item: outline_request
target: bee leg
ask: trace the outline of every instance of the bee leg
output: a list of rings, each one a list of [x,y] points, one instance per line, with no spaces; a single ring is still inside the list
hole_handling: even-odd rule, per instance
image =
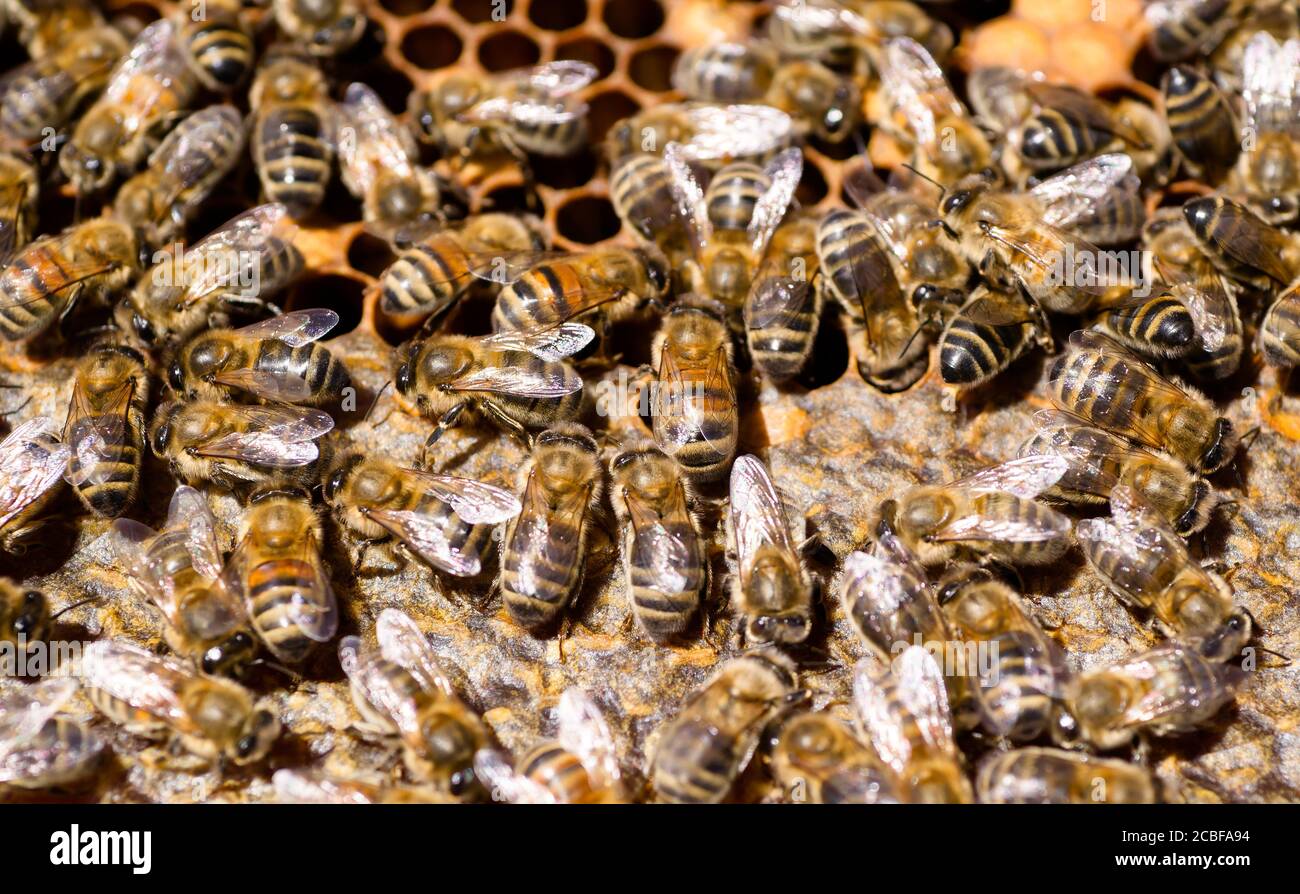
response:
[[[508,433],[517,439],[525,449],[531,453],[533,446],[533,440],[524,426],[501,411],[489,401],[482,404],[483,412]]]
[[[498,142],[502,147],[512,158],[519,168],[523,179],[523,187],[525,191],[526,210],[532,213],[539,214],[545,210],[540,207],[536,194],[536,183],[530,159],[527,155],[509,135],[500,131],[497,135]]]

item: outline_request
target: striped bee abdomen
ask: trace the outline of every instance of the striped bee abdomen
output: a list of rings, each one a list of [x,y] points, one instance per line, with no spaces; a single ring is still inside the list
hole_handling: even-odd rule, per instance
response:
[[[278,105],[259,117],[253,147],[256,163],[263,189],[269,201],[279,202],[287,206],[293,216],[300,216],[318,206],[323,199],[330,176],[333,152],[326,140],[327,126],[314,105]]]

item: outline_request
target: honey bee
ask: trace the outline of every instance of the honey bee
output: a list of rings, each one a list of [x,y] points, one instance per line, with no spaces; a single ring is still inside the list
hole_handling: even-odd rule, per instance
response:
[[[159,407],[149,432],[150,446],[156,456],[168,463],[174,475],[190,483],[208,482],[242,494],[255,485],[292,481],[309,482],[315,475],[320,453],[316,440],[334,428],[333,418],[323,411],[287,406],[238,406],[206,401],[182,402],[170,401]]]
[[[860,742],[843,721],[825,712],[802,711],[791,716],[783,722],[773,741],[770,760],[773,777],[792,803],[855,804],[900,803],[904,798],[904,794],[892,770],[883,764],[872,749]]]
[[[938,182],[953,183],[968,175],[989,169],[993,163],[993,152],[988,137],[975,122],[956,95],[938,63],[924,47],[909,37],[898,37],[888,41],[877,58],[881,81],[881,103],[887,103],[892,114],[882,117],[880,126],[914,150],[913,163],[918,171]]]
[[[1229,420],[1220,415],[1206,398],[1194,391],[1169,381],[1119,343],[1096,331],[1078,330],[1069,337],[1070,350],[1055,361],[1049,374],[1049,397],[1057,408],[1091,424],[1174,456],[1193,471],[1208,475],[1224,467],[1233,459],[1240,441]]]
[[[1300,364],[1300,283],[1283,291],[1267,310],[1260,324],[1258,339],[1263,359],[1270,365],[1286,368],[1292,368]]]
[[[280,45],[269,50],[255,77],[249,96],[253,117],[250,143],[263,194],[267,201],[283,204],[293,217],[301,217],[320,206],[330,179],[335,150],[334,124],[327,80],[315,61],[295,47]]]
[[[582,584],[591,516],[601,498],[604,486],[604,471],[600,461],[598,445],[588,429],[576,423],[558,423],[537,436],[531,459],[520,471],[522,489],[520,513],[508,522],[501,544],[499,585],[507,612],[519,626],[533,630],[545,627],[557,619]]]
[[[894,534],[884,530],[870,549],[854,551],[845,558],[837,585],[842,610],[864,643],[883,661],[894,657],[893,647],[898,643],[912,644],[919,634],[921,642],[939,642],[948,640],[947,624],[925,572],[911,553]]]
[[[66,477],[86,507],[101,517],[114,518],[122,514],[133,502],[138,490],[144,446],[145,413],[149,394],[149,377],[144,357],[134,349],[125,345],[107,344],[95,349],[80,361],[76,368],[72,395],[62,439],[72,449]]]
[[[354,46],[365,32],[368,20],[364,13],[364,5],[358,0],[272,0],[272,10],[279,28],[293,41],[305,47],[311,55],[325,57],[335,56]]]
[[[45,642],[48,638],[52,619],[47,598],[40,590],[21,588],[9,578],[0,576],[0,643],[10,644],[25,649],[27,643]]]
[[[629,156],[640,154],[663,155],[669,145],[677,143],[684,158],[714,167],[720,166],[727,159],[759,158],[790,146],[794,138],[794,122],[786,112],[765,105],[751,104],[726,105],[693,102],[659,104],[623,120],[610,129],[605,142],[605,152],[612,166]]]
[[[381,309],[390,314],[420,314],[436,317],[460,299],[478,281],[492,281],[495,272],[522,257],[536,258],[545,245],[540,221],[535,218],[499,213],[486,213],[472,216],[462,223],[442,228],[403,251],[381,277]]]
[[[960,755],[953,740],[952,719],[943,675],[934,657],[921,646],[911,645],[888,662],[866,657],[856,665],[853,675],[853,704],[865,739],[871,742],[882,762],[894,772],[907,801],[913,803],[968,803],[973,801],[973,792],[963,770]]]
[[[1013,460],[984,469],[946,485],[923,485],[910,488],[901,498],[884,502],[879,509],[883,530],[888,530],[925,566],[942,564],[962,554],[987,557],[1017,565],[1046,565],[1058,559],[1069,545],[1070,520],[1049,507],[1036,503],[1033,499],[1056,483],[1069,467],[1066,460],[1057,456],[1037,456]]]
[[[1040,430],[1022,445],[1019,455],[1057,455],[1067,460],[1069,467],[1058,482],[1042,494],[1043,498],[1084,506],[1101,505],[1107,502],[1116,484],[1128,485],[1149,505],[1161,514],[1181,536],[1189,536],[1205,526],[1218,501],[1209,483],[1189,472],[1183,464],[1165,453],[1135,445],[1107,431],[1084,424],[1065,414],[1044,410],[1035,415]]]
[[[18,36],[33,60],[51,57],[80,34],[105,25],[104,17],[97,6],[89,0],[9,0],[4,4],[10,20],[18,27]]]
[[[200,334],[186,343],[168,369],[169,384],[176,394],[186,399],[228,400],[242,392],[260,400],[316,406],[338,403],[352,383],[346,366],[328,349],[317,342],[338,324],[337,312],[319,308],[286,313],[236,330],[215,330]]]
[[[16,254],[0,275],[0,334],[10,342],[32,339],[63,320],[79,302],[100,300],[128,282],[137,268],[136,240],[130,228],[119,221],[103,216],[75,225],[59,234],[38,239]]]
[[[444,154],[456,153],[463,161],[503,150],[518,162],[526,177],[532,178],[527,152],[545,156],[568,156],[582,147],[587,133],[587,106],[574,96],[598,76],[598,69],[586,62],[560,59],[547,64],[485,76],[458,69],[452,70],[430,90],[411,93],[410,116],[422,138],[441,147]]]
[[[672,176],[671,187],[690,238],[692,256],[680,271],[685,282],[685,290],[708,297],[730,308],[740,308],[749,293],[772,238],[785,215],[802,173],[803,155],[797,147],[783,151],[763,169],[749,162],[732,162],[710,179],[707,190],[701,186],[688,162],[688,156],[680,143],[667,146],[664,157]]]
[[[65,473],[71,454],[71,447],[58,441],[56,424],[46,417],[36,417],[18,426],[0,444],[0,549],[9,554],[24,552],[28,542],[45,524],[42,516],[56,493],[56,487]]]
[[[1293,235],[1271,226],[1243,205],[1223,196],[1213,195],[1188,200],[1183,206],[1184,217],[1201,249],[1214,265],[1228,278],[1244,285],[1270,291],[1290,284],[1300,272],[1300,244]]]
[[[1236,119],[1229,101],[1208,76],[1188,66],[1174,65],[1161,78],[1161,92],[1165,119],[1171,135],[1172,144],[1184,166],[1192,176],[1207,182],[1219,182],[1237,161],[1240,149]]]
[[[683,473],[692,485],[716,480],[724,476],[735,454],[738,437],[739,419],[730,334],[719,307],[695,296],[688,296],[671,305],[652,344],[652,360],[658,373],[652,404],[654,438],[660,449],[679,463]]]
[[[816,284],[815,275],[818,269],[817,239],[818,227],[816,219],[807,215],[785,220],[775,231],[745,302],[742,315],[747,346],[754,365],[768,381],[781,382],[794,377],[803,369],[812,353],[819,326],[824,298],[822,288]]]
[[[505,756],[495,749],[483,749],[474,759],[476,774],[491,793],[493,800],[521,803],[552,803],[573,804],[620,803],[624,801],[618,755],[613,735],[600,708],[589,695],[580,689],[570,688],[562,694],[557,711],[557,736],[555,740],[542,742],[525,753],[512,767]]]
[[[114,202],[114,214],[136,230],[144,246],[159,247],[172,242],[201,204],[240,158],[244,143],[244,129],[241,115],[232,105],[210,106],[185,118],[159,145],[149,157],[147,169],[126,181],[120,188]]]
[[[1042,747],[1016,749],[991,756],[981,763],[976,780],[976,789],[980,803],[999,804],[1148,804],[1157,802],[1156,784],[1148,770],[1124,761]]]
[[[294,279],[303,268],[303,259],[291,240],[296,230],[283,204],[260,205],[235,217],[192,246],[166,254],[140,280],[115,311],[120,329],[134,334],[149,348],[185,341],[210,324],[224,325],[224,313],[234,310],[261,310],[269,307],[268,300]]]
[[[798,689],[797,669],[790,659],[777,652],[763,648],[723,662],[658,732],[651,751],[649,776],[659,799],[673,803],[721,803],[758,748],[763,727],[807,698],[807,692]]]
[[[95,771],[104,753],[105,743],[88,726],[59,712],[79,689],[76,680],[66,677],[55,677],[17,688],[0,697],[0,789],[7,786],[25,789],[61,788],[80,782]]]
[[[237,545],[223,576],[233,592],[242,596],[252,628],[277,660],[291,664],[302,663],[318,645],[332,639],[338,627],[338,607],[321,554],[323,539],[321,522],[306,490],[271,486],[253,493],[241,519],[236,540]]]
[[[172,738],[193,755],[209,763],[229,760],[241,767],[264,759],[282,730],[279,718],[247,689],[231,680],[197,673],[176,658],[156,655],[122,640],[99,640],[85,646],[82,665],[83,681],[92,704],[109,719],[131,732],[149,738],[163,736]]]
[[[967,647],[964,657],[966,678],[975,677],[970,684],[983,726],[989,733],[1016,741],[1033,740],[1046,731],[1051,719],[1052,706],[1066,672],[1062,651],[1029,614],[1019,594],[984,569],[959,565],[948,570],[939,589],[949,627]],[[981,655],[982,650],[990,659],[987,663]]]
[[[432,567],[457,577],[475,577],[482,571],[492,546],[492,526],[519,514],[521,505],[512,493],[472,479],[440,475],[404,467],[384,459],[354,453],[345,457],[325,479],[324,498],[335,510],[344,526],[363,539],[362,547],[396,537],[408,549]],[[360,555],[355,563],[358,568],[363,564]]]
[[[721,103],[761,103],[788,113],[800,136],[813,135],[832,144],[848,139],[861,122],[861,92],[852,79],[836,73],[813,60],[794,60],[782,62],[776,49],[770,45],[722,43],[685,50],[678,58],[672,73],[672,84],[690,100]]]
[[[475,274],[490,281],[506,284],[497,296],[492,318],[494,331],[544,329],[575,319],[599,324],[603,331],[611,323],[627,318],[647,303],[661,301],[668,296],[671,270],[663,255],[648,246],[634,249],[611,247],[573,253],[551,253],[499,255]]]
[[[165,132],[178,114],[189,105],[196,92],[197,82],[187,63],[172,22],[165,19],[152,23],[136,38],[127,54],[113,69],[103,94],[77,123],[70,139],[59,154],[59,166],[79,195],[102,191],[118,177],[135,169],[151,149],[151,141],[160,131]]]
[[[363,779],[350,776],[345,778],[333,776],[323,771],[307,769],[296,770],[282,769],[272,773],[272,782],[279,803],[304,804],[417,804],[454,803],[454,799],[428,786],[406,785],[392,785],[380,780]]]
[[[544,428],[557,420],[575,419],[582,407],[583,378],[563,359],[582,349],[595,336],[592,329],[580,323],[566,323],[544,330],[502,332],[478,337],[438,334],[408,344],[397,351],[395,384],[399,397],[410,401],[419,414],[439,420],[427,443],[431,445],[468,410],[473,410],[528,444],[528,431]]]
[[[193,74],[208,90],[227,94],[244,81],[253,67],[255,50],[251,28],[245,20],[241,0],[204,0],[202,15],[181,13],[177,16],[178,30],[177,39]]]
[[[1245,684],[1249,675],[1239,665],[1213,661],[1188,644],[1170,643],[1079,675],[1068,682],[1053,734],[1059,744],[1090,746],[1099,750],[1110,750],[1129,744],[1135,736],[1149,735],[1161,736],[1193,730],[1217,714]]]
[[[152,603],[164,618],[163,636],[174,653],[193,662],[206,674],[236,675],[252,660],[257,647],[240,602],[222,580],[222,555],[217,541],[216,522],[202,493],[183,485],[175,490],[161,532],[129,519],[119,519],[111,525],[110,541],[114,554],[126,570],[132,588]]]
[[[354,704],[368,725],[378,732],[401,739],[403,759],[409,773],[416,781],[433,785],[437,791],[468,799],[480,795],[480,785],[473,768],[474,755],[490,742],[490,733],[477,714],[464,703],[433,647],[409,616],[397,609],[385,609],[376,622],[376,644],[364,643],[353,635],[339,642],[339,660],[351,684]]]
[[[967,260],[984,271],[994,264],[1009,272],[1032,299],[1051,312],[1079,313],[1090,309],[1104,293],[1100,250],[1092,243],[1115,244],[1137,237],[1144,216],[1132,160],[1126,154],[1114,153],[1093,158],[1048,178],[1024,193],[1001,191],[980,175],[965,179],[942,199],[940,209],[946,230],[955,237]]]
[[[27,161],[14,153],[0,151],[0,265],[7,265],[15,253],[26,245],[31,236],[35,218],[39,187],[36,172]]]
[[[338,110],[338,157],[343,184],[363,203],[363,220],[377,232],[389,238],[404,230],[444,220],[443,192],[449,188],[432,170],[418,165],[418,150],[413,139],[369,86],[355,81],[348,86]]]
[[[652,445],[638,445],[621,451],[610,463],[613,508],[623,529],[623,569],[634,615],[642,630],[655,642],[665,643],[684,632],[698,608],[709,575],[706,548],[698,520],[692,511],[693,492],[676,461]]]
[[[114,28],[102,25],[70,34],[66,45],[49,55],[38,57],[7,74],[0,88],[0,132],[16,142],[30,145],[42,139],[46,127],[62,130],[85,101],[99,93],[106,86],[111,69],[127,50],[127,40]]]
[[[944,60],[953,46],[953,35],[948,26],[935,20],[919,6],[910,2],[866,0],[781,0],[775,6],[768,25],[770,37],[782,52],[798,57],[815,57],[834,67],[848,69],[860,76],[878,66],[882,46],[891,39],[907,37],[916,40],[934,57]]]
[[[1300,110],[1300,39],[1292,39],[1280,44],[1266,31],[1259,31],[1251,38],[1244,51],[1241,63],[1242,91],[1245,113],[1242,131],[1249,141],[1234,170],[1231,184],[1246,196],[1248,201],[1268,223],[1293,223],[1300,214],[1300,150],[1296,145]]]
[[[1041,308],[1024,297],[1020,290],[993,280],[977,287],[949,321],[939,340],[940,371],[944,383],[962,388],[973,388],[987,382],[1007,369],[1035,346],[1047,349],[1052,348],[1050,324]]]
[[[762,462],[753,455],[737,457],[731,470],[729,509],[726,519],[728,551],[734,557],[737,569],[732,584],[732,603],[734,611],[743,624],[743,638],[753,644],[795,645],[807,639],[812,627],[813,580],[801,560],[792,536],[784,504]]]
[[[1219,575],[1195,562],[1181,538],[1157,512],[1142,503],[1131,488],[1121,484],[1110,493],[1111,518],[1080,520],[1075,531],[1085,558],[1124,604],[1150,614],[1157,628],[1166,636],[1202,639],[1202,651],[1212,660],[1227,660],[1239,653],[1251,637],[1253,625],[1249,613],[1235,602],[1230,585]]]
[[[656,245],[670,258],[684,257],[689,250],[684,222],[678,211],[672,188],[672,174],[666,162],[660,155],[636,151],[611,162],[610,181],[610,200],[621,221],[645,241]]]
[[[1148,0],[1144,5],[1144,15],[1151,28],[1148,44],[1156,58],[1163,61],[1184,59],[1213,50],[1228,33],[1239,24],[1249,4],[1243,0]]]

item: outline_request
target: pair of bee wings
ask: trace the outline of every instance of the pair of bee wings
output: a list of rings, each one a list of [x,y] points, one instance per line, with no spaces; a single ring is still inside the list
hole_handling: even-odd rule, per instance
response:
[[[794,136],[794,122],[787,113],[766,105],[756,104],[721,104],[691,102],[662,108],[665,112],[670,109],[684,118],[690,137],[677,151],[684,159],[705,162],[719,162],[729,158],[742,159],[762,156],[779,148],[789,146]]]
[[[1208,352],[1215,352],[1222,348],[1230,332],[1238,335],[1241,331],[1241,320],[1235,301],[1224,282],[1223,278],[1208,260],[1201,257],[1194,262],[1199,269],[1166,262],[1153,253],[1152,264],[1155,271],[1168,288],[1168,294],[1185,306],[1191,316],[1202,348]],[[1136,298],[1132,304],[1144,303],[1148,298]]]
[[[179,732],[201,734],[201,729],[183,705],[181,692],[193,681],[201,677],[184,662],[172,655],[157,655],[125,641],[108,639],[93,642],[84,647],[82,664],[83,682],[89,688],[100,690],[153,717]],[[238,684],[222,681],[233,687]]]
[[[953,727],[944,678],[936,659],[922,646],[912,645],[888,662],[872,657],[864,658],[855,666],[852,683],[852,696],[856,715],[865,735],[883,762],[898,774],[903,775],[912,761],[925,756],[945,755],[955,760],[957,752],[953,739]]]
[[[1244,50],[1241,58],[1242,94],[1245,110],[1244,126],[1254,133],[1282,133],[1294,136],[1300,134],[1300,39],[1293,38],[1280,43],[1269,32],[1261,30],[1253,35]]]
[[[341,172],[344,182],[355,195],[368,195],[382,172],[388,172],[405,177],[415,175],[418,148],[413,137],[387,108],[371,87],[359,82],[352,82],[346,89],[343,100],[337,105],[337,120],[334,126]]]
[[[54,423],[46,417],[36,417],[18,426],[0,445],[0,528],[6,524],[57,483],[65,473],[71,450],[68,445],[59,443]]]
[[[449,390],[463,392],[485,392],[541,399],[557,399],[581,390],[584,380],[573,368],[561,361],[586,346],[595,336],[594,330],[584,324],[567,322],[556,326],[538,330],[506,331],[480,337],[477,342],[491,355],[496,354],[500,362],[479,366],[445,385]],[[538,369],[511,361],[509,353],[526,353],[545,361],[549,365]]]
[[[517,574],[515,587],[520,594],[531,596],[539,595],[545,585],[549,569],[570,566],[577,555],[584,519],[589,503],[592,484],[567,494],[552,508],[534,473],[530,475],[522,498],[519,519],[504,546],[515,557]]]
[[[729,486],[730,519],[736,555],[742,581],[748,581],[751,563],[763,547],[772,547],[793,556],[797,555],[783,501],[776,489],[764,464],[757,457],[747,454],[736,458],[732,467]]]
[[[1031,500],[1055,484],[1070,468],[1066,458],[1055,455],[1021,457],[993,466],[952,482],[946,488],[965,490],[975,494],[1006,493],[1023,500]],[[1045,507],[1039,507],[1040,519],[1036,522],[984,516],[977,513],[957,517],[929,538],[938,542],[976,540],[989,540],[1007,542],[1042,542],[1064,538],[1069,534],[1070,524],[1067,518]]]
[[[209,612],[220,609],[220,613],[206,618],[204,634],[213,638],[234,630],[245,621],[245,613],[241,604],[222,583],[222,555],[217,541],[216,522],[203,495],[189,486],[179,486],[173,494],[162,534],[131,519],[116,519],[110,528],[109,544],[114,554],[174,629],[180,629],[185,625],[173,577],[162,557],[150,557],[148,551],[160,536],[181,536],[190,558],[191,565],[198,574],[211,583]]]
[[[926,49],[910,37],[898,37],[887,42],[882,53],[877,56],[882,86],[906,121],[914,142],[920,147],[934,147],[938,142],[940,121],[948,118],[969,119],[969,114],[952,89],[942,69]]]
[[[653,398],[654,431],[658,445],[666,453],[674,457],[686,445],[700,437],[709,442],[721,453],[731,453],[731,445],[712,443],[705,431],[709,415],[717,417],[713,427],[724,432],[734,432],[738,415],[731,365],[725,350],[720,346],[715,350],[702,385],[698,380],[687,382],[672,346],[667,344],[662,351]],[[722,406],[710,407],[714,402],[713,393],[727,396]]]
[[[278,340],[293,348],[303,347],[320,339],[337,325],[339,318],[335,311],[321,307],[290,312],[240,328],[235,333],[253,340]],[[243,367],[223,370],[214,375],[215,383],[243,389],[260,398],[288,403],[294,403],[309,399],[312,394],[311,386],[304,377],[290,372]]]
[[[113,69],[99,104],[120,108],[123,117],[122,125],[125,133],[136,133],[149,124],[153,112],[162,100],[174,91],[183,99],[192,91],[192,76],[174,24],[165,18],[152,23],[139,34],[124,57]]]
[[[79,377],[73,388],[68,416],[64,426],[63,437],[71,452],[65,477],[69,484],[79,487],[89,484],[102,484],[113,474],[117,459],[113,452],[126,442],[130,427],[128,417],[135,391],[135,383],[128,379],[111,392],[96,396],[89,395]]]
[[[413,694],[394,683],[384,669],[386,663],[399,666],[415,680],[425,695],[459,700],[452,679],[441,665],[438,654],[412,619],[402,611],[389,608],[381,613],[376,624],[376,643],[372,645],[352,636],[344,638],[339,645],[340,664],[352,684],[365,698],[368,703],[390,720],[404,736],[420,736],[419,715],[420,701]]]
[[[1204,238],[1228,257],[1248,267],[1261,271],[1282,286],[1289,285],[1296,277],[1285,259],[1290,253],[1293,241],[1292,235],[1267,224],[1247,208],[1231,200],[1223,200],[1217,207],[1218,222]]]
[[[333,429],[335,421],[324,411],[287,406],[248,406],[230,405],[222,408],[221,412],[241,419],[245,425],[241,428],[216,437],[193,447],[196,454],[207,458],[236,460],[269,468],[293,468],[306,465],[318,459],[319,449],[315,440]]]
[[[642,500],[630,491],[625,492],[624,499],[633,533],[630,560],[637,566],[648,569],[652,572],[653,588],[665,594],[674,594],[684,591],[688,583],[687,571],[699,562],[698,541],[688,543],[665,525],[665,520],[676,519],[686,520],[690,518],[684,491],[679,484],[669,502],[661,511]]]
[[[850,553],[844,561],[839,583],[841,599],[845,614],[856,621],[873,646],[887,652],[899,638],[912,639],[902,630],[910,626],[928,638],[935,636],[942,638],[946,623],[925,571],[906,547],[892,533],[884,532],[869,550]]]
[[[1165,461],[1174,462],[1144,447],[1132,443],[1065,411],[1043,409],[1035,413],[1034,422],[1043,439],[1031,438],[1023,444],[1020,453],[1022,457],[1034,455],[1055,455],[1063,458],[1069,463],[1069,472],[1081,477],[1087,484],[1082,488],[1100,495],[1108,495],[1120,481],[1105,468],[1110,461],[1115,461],[1122,467],[1133,463],[1146,464]],[[1081,483],[1076,479],[1071,485],[1077,486]]]
[[[18,249],[18,222],[30,200],[26,183],[16,182],[0,191],[0,267],[6,266]]]
[[[56,305],[61,309],[69,304],[75,289],[92,277],[110,272],[120,267],[117,263],[86,259],[75,261],[68,261],[70,254],[68,250],[76,237],[76,226],[55,235],[41,237],[9,259],[13,261],[0,272],[0,306],[13,307],[31,305],[51,300],[58,295],[61,303]],[[44,283],[37,287],[31,271],[41,269],[51,263],[41,256],[47,253],[58,259],[58,277],[47,287]],[[17,262],[24,258],[30,259],[30,264]]]
[[[790,276],[782,271],[786,261],[768,256],[760,266],[743,307],[743,317],[747,330],[759,330],[788,327],[799,314],[808,310],[815,296],[812,284],[807,276]]]
[[[1076,536],[1082,541],[1099,544],[1099,548],[1118,558],[1114,573],[1114,577],[1146,579],[1155,567],[1167,564],[1187,569],[1201,578],[1205,588],[1212,590],[1216,587],[1210,576],[1192,556],[1184,542],[1161,515],[1144,503],[1128,485],[1121,485],[1112,489],[1110,496],[1111,517],[1080,520],[1076,526]]]
[[[476,576],[482,570],[479,556],[461,551],[450,543],[445,532],[446,520],[433,513],[416,510],[397,510],[382,508],[367,509],[367,516],[399,538],[429,564],[452,575],[466,577]],[[512,494],[498,487],[468,478],[440,475],[407,468],[402,473],[419,490],[428,493],[449,506],[467,525],[498,524],[518,515],[522,508],[520,501]]]
[[[216,293],[247,288],[247,281],[257,272],[268,270],[271,253],[277,256],[292,252],[292,240],[298,229],[283,204],[270,203],[257,206],[235,217],[192,246],[185,248],[180,258],[169,256],[146,275],[156,280],[167,272],[164,265],[184,265],[174,275],[175,284],[172,290],[179,296],[176,303],[182,307],[197,303]]]
[[[600,72],[591,64],[574,60],[561,60],[538,66],[506,72],[495,77],[498,93],[474,105],[459,116],[459,120],[468,123],[511,122],[527,126],[562,125],[585,117],[588,106],[570,97],[594,80]]]
[[[590,695],[578,688],[572,686],[562,694],[557,711],[557,741],[561,748],[578,758],[595,789],[618,790],[622,776],[615,738],[601,709]],[[474,757],[475,771],[485,782],[495,798],[513,803],[545,804],[556,803],[556,798],[548,788],[515,771],[507,755],[497,749],[481,749]]]
[[[1183,404],[1189,400],[1187,394],[1172,382],[1166,379],[1137,354],[1110,337],[1095,330],[1077,330],[1068,337],[1069,350],[1096,353],[1113,360],[1104,369],[1089,363],[1086,391],[1073,386],[1085,384],[1073,381],[1081,374],[1078,364],[1062,363],[1053,367],[1049,381],[1053,393],[1057,392],[1056,383],[1061,380],[1067,384],[1060,389],[1069,393],[1127,393],[1130,388],[1151,396],[1151,403],[1158,405],[1170,403]],[[1131,402],[1123,403],[1107,423],[1107,428],[1130,436],[1148,446],[1159,449],[1163,448],[1163,435],[1152,420],[1136,413]],[[1057,405],[1063,412],[1070,413],[1070,408]]]
[[[745,233],[755,257],[762,257],[773,234],[787,212],[802,174],[803,156],[801,148],[793,147],[780,152],[764,169],[763,176],[768,184],[756,201]],[[690,154],[681,143],[671,143],[665,148],[664,158],[669,170],[671,188],[678,214],[684,222],[697,255],[709,245],[713,237],[713,225],[709,216],[706,192],[690,166]]]
[[[63,741],[55,749],[33,741],[71,698],[78,689],[77,680],[67,677],[44,678],[31,685],[19,687],[0,697],[0,784],[44,777],[65,767],[74,767],[96,756],[105,747],[97,735],[87,732],[73,748]]]
[[[1235,664],[1209,661],[1187,644],[1167,643],[1153,649],[1106,666],[1104,670],[1119,677],[1153,684],[1142,688],[1141,695],[1128,706],[1115,724],[1116,728],[1137,728],[1175,718],[1190,712],[1212,711],[1215,703],[1221,704],[1231,698],[1246,682],[1248,674]],[[1190,675],[1188,665],[1196,667],[1195,678],[1201,680],[1208,677],[1215,682],[1208,685],[1161,685],[1161,680],[1185,678]]]
[[[170,188],[173,201],[185,191],[210,178],[212,185],[234,165],[242,152],[245,131],[242,116],[231,104],[206,107],[188,116],[168,134],[149,157],[148,167],[159,169],[164,183]],[[238,134],[238,140],[230,142],[225,135]],[[213,151],[218,147],[222,150],[221,155]]]

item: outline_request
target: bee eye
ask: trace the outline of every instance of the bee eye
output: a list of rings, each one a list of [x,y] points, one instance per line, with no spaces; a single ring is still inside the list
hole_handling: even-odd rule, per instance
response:
[[[170,427],[171,425],[170,420],[157,428],[155,432],[152,445],[154,453],[161,457],[165,450],[170,434]]]
[[[397,371],[395,379],[395,385],[399,392],[405,393],[409,392],[411,385],[411,370],[409,364],[402,364]]]
[[[169,384],[174,391],[179,392],[184,389],[184,373],[182,365],[179,361],[175,361],[169,366],[168,373],[168,380]]]
[[[139,337],[146,342],[152,343],[156,337],[156,333],[151,323],[137,312],[132,317],[132,325]]]

